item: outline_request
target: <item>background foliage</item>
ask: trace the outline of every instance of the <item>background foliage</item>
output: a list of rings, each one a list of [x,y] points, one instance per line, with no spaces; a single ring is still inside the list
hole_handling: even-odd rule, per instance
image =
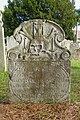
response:
[[[75,11],[74,4],[71,3],[70,0],[63,0],[65,1],[61,0],[13,0],[13,2],[10,1],[12,0],[8,0],[8,5],[5,9],[3,13],[3,19],[5,32],[5,36],[9,36],[14,33],[13,32],[16,27],[18,27],[21,22],[26,21],[28,20],[37,18],[37,19],[41,18],[42,19],[48,19],[53,21],[57,23],[62,26],[62,27],[64,30],[66,34],[66,38],[69,39],[74,39],[74,36],[72,31],[72,27],[76,24]]]

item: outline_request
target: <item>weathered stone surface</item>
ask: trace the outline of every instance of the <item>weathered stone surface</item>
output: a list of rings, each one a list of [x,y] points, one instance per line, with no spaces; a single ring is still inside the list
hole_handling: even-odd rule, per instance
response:
[[[3,35],[2,26],[2,22],[0,20],[0,71],[4,71],[4,67],[5,69],[4,64],[4,54],[3,41]]]
[[[65,39],[65,40],[61,42],[61,46],[68,49],[69,51],[70,49],[71,44],[73,44],[73,41]]]
[[[78,60],[80,59],[80,43],[76,42],[72,43],[70,46],[71,58],[71,59]]]
[[[76,50],[80,48],[80,46],[78,42],[75,42],[70,44],[70,50],[72,54],[75,50]]]
[[[71,59],[78,60],[80,60],[80,48],[78,49],[74,49],[76,50],[72,51],[71,55]]]
[[[62,42],[63,41],[65,37],[64,32],[60,26],[55,23],[51,21],[47,20],[35,19],[37,20],[26,21],[28,22],[23,22],[15,31],[13,36],[12,36],[9,38],[13,37],[17,44],[13,45],[12,48],[8,49],[8,54],[9,72],[10,80],[9,84],[10,88],[10,101],[12,102],[19,103],[17,102],[36,103],[52,103],[61,102],[59,103],[65,102],[69,102],[70,93],[69,95],[70,89],[70,59],[70,51],[60,46],[60,42]]]

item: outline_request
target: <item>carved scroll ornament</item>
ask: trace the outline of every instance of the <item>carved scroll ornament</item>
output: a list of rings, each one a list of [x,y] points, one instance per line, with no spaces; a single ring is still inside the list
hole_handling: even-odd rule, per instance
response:
[[[21,24],[15,31],[13,37],[17,44],[18,42],[18,45],[16,47],[9,50],[8,51],[8,58],[14,61],[18,59],[21,59],[26,60],[30,58],[30,59],[33,58],[34,60],[38,58],[38,59],[45,60],[52,59],[50,60],[57,61],[61,59],[68,60],[70,57],[70,52],[66,49],[61,47],[60,44],[63,40],[64,40],[65,36],[63,29],[57,24],[48,20],[35,19],[35,20],[26,21]],[[16,53],[14,49],[18,50],[17,51]]]

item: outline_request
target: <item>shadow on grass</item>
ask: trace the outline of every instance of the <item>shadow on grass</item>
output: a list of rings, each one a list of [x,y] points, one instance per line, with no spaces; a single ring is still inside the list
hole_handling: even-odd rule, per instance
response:
[[[73,66],[70,68],[75,69],[79,69],[80,71],[80,67]]]

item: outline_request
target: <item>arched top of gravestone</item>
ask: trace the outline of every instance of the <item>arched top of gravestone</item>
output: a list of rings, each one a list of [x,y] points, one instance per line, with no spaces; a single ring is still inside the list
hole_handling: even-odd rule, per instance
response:
[[[36,36],[35,34],[37,33],[38,35],[37,36],[38,38],[41,37],[42,34],[43,36],[48,38],[49,36],[50,38],[51,34],[56,34],[60,37],[58,38],[59,42],[63,41],[65,38],[65,33],[61,26],[54,22],[49,20],[41,19],[32,19],[34,20],[25,21],[22,23],[21,23],[19,27],[15,29],[14,34],[15,35],[21,31],[21,30],[25,33],[28,38],[28,35],[31,39],[31,36],[33,40]]]
[[[62,47],[61,47],[60,43],[65,39],[65,34],[63,29],[56,23],[49,20],[41,19],[35,19],[27,21],[26,21],[20,24],[19,27],[16,28],[14,32],[13,36],[10,37],[11,40],[16,41],[15,45],[14,45],[15,47],[9,49],[17,49],[17,52],[19,57],[24,56],[24,59],[31,58],[29,59],[34,58],[38,59],[37,58],[39,59],[40,57],[41,60],[45,58],[46,59],[53,59],[55,61],[61,59],[59,58],[63,59],[67,59],[65,60],[69,59],[70,55],[70,52],[66,49]],[[16,56],[15,54],[14,56]]]

